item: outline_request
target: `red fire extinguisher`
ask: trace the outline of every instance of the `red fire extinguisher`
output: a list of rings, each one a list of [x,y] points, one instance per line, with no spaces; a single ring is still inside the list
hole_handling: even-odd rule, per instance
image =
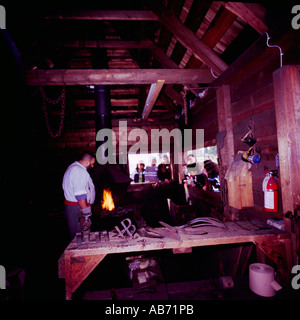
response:
[[[276,170],[271,170],[266,173],[266,176],[263,181],[264,201],[264,207],[265,211],[272,212],[277,212],[278,210],[278,184],[275,178],[273,177],[278,177],[278,171]]]

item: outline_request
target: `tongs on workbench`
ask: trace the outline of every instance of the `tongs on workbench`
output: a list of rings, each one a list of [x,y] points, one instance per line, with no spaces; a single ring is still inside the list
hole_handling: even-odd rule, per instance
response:
[[[176,240],[181,240],[181,238],[179,234],[178,233],[177,227],[170,226],[170,225],[164,222],[160,221],[158,222],[165,228],[152,228],[147,226],[138,230],[138,234],[143,237],[156,238],[170,238]]]
[[[201,235],[209,233],[207,231],[201,232],[199,228],[204,227],[215,227],[220,228],[227,229],[226,225],[222,222],[214,218],[208,217],[203,217],[199,218],[196,218],[192,220],[181,226],[176,227],[186,234],[197,235]]]
[[[181,240],[181,238],[179,234],[178,235],[178,231],[176,228],[169,225],[168,224],[161,221],[159,221],[160,224],[166,228],[153,228],[145,227],[146,231],[156,234],[158,237],[169,238],[176,240]]]
[[[227,229],[224,223],[214,218],[208,217],[202,217],[200,218],[196,218],[190,221],[183,225],[179,226],[172,226],[162,221],[158,222],[165,228],[156,228],[146,227],[138,230],[139,235],[143,237],[158,238],[171,238],[177,240],[181,240],[180,236],[179,231],[186,234],[196,235],[200,235],[207,234],[207,231],[199,231],[199,227],[215,227],[220,228]]]
[[[207,231],[203,232],[195,229],[197,229],[204,226],[213,227],[223,228],[227,229],[227,228],[224,223],[214,218],[208,217],[202,217],[200,218],[196,218],[190,221],[183,225],[179,226],[171,226],[166,223],[162,221],[159,221],[159,223],[170,231],[172,231],[175,235],[177,234],[179,238],[181,236],[177,233],[180,231],[187,234],[193,234],[198,235],[207,234]],[[190,228],[194,229],[195,230],[190,230]]]
[[[181,226],[176,227],[179,229],[184,229],[188,227],[192,228],[196,228],[206,226],[223,228],[227,229],[226,225],[218,219],[210,217],[200,217],[192,220]]]

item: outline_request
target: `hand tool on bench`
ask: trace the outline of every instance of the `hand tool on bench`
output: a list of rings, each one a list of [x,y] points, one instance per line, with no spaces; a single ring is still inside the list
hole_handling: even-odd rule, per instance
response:
[[[171,229],[175,227],[172,227],[168,225],[170,227],[168,228],[153,228],[147,227],[145,228],[146,230],[163,237],[167,237],[176,240],[181,240],[181,238],[178,233],[177,230]]]
[[[178,233],[178,228],[170,225],[162,221],[159,221],[160,224],[165,227],[167,231],[171,232],[171,235],[172,233],[174,239],[182,240],[181,239],[181,238],[179,234]]]
[[[165,228],[154,228],[146,227],[138,230],[139,235],[143,237],[157,238],[168,237],[177,240],[181,240],[180,236],[179,231],[186,234],[196,235],[200,235],[207,234],[206,230],[205,232],[201,231],[197,228],[208,226],[209,227],[228,228],[222,222],[214,218],[208,217],[204,217],[200,218],[196,218],[181,226],[172,226],[162,221],[158,222]]]
[[[198,229],[200,227],[206,227],[204,226],[223,228],[227,228],[223,223],[218,220],[214,218],[208,217],[203,217],[199,218],[196,218],[183,225],[174,227],[169,225],[165,222],[159,221],[159,223],[167,228],[172,231],[177,233],[177,235],[180,229],[183,233],[195,235],[200,235],[207,234],[207,232],[203,232]],[[190,229],[195,229],[193,230]]]
[[[227,229],[226,225],[222,222],[217,219],[210,217],[200,217],[192,220],[181,226],[176,227],[179,229],[183,229],[188,227],[192,228],[196,228],[204,226],[216,227],[223,228]]]
[[[163,238],[163,236],[156,233],[152,231],[152,229],[148,227],[144,228],[141,228],[137,230],[137,232],[141,237],[156,238]]]

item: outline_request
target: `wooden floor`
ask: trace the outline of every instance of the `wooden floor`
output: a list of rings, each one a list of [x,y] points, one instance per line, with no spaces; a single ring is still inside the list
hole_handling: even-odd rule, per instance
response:
[[[186,300],[284,300],[297,299],[295,290],[281,289],[283,290],[278,291],[274,297],[267,298],[259,296],[252,292],[249,288],[249,282],[248,275],[244,275],[246,276],[233,278],[234,288],[223,288],[220,282],[220,278],[216,279],[209,279],[194,281],[170,283],[164,284],[153,293],[134,293],[133,288],[121,288],[114,290],[113,295],[112,294],[112,290],[94,290],[83,293],[81,299],[86,300],[102,300],[106,301],[123,300],[123,301],[128,300],[179,300],[183,301]]]

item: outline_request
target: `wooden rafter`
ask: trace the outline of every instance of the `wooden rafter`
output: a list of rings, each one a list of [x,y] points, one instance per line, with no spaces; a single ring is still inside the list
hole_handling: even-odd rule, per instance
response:
[[[224,7],[242,19],[255,29],[255,30],[261,34],[262,34],[266,31],[268,31],[268,27],[266,25],[264,21],[265,13],[266,11],[262,5],[253,3],[249,4],[244,3],[240,2],[225,2],[223,3]]]
[[[124,48],[128,49],[133,48],[150,48],[155,47],[155,45],[152,41],[148,40],[136,41],[131,41],[111,40],[107,40],[91,41],[93,40],[81,41],[78,40],[74,41],[67,41],[64,45],[65,47],[74,48]]]
[[[211,24],[201,39],[201,40],[211,48],[214,48],[221,38],[230,27],[232,25],[236,18],[236,14],[232,12],[221,7],[221,9],[219,10]]]
[[[27,71],[26,77],[27,85],[35,86],[38,85],[95,85],[99,84],[110,85],[115,85],[119,84],[123,85],[130,84],[148,84],[156,82],[159,79],[165,79],[165,84],[188,83],[211,83],[213,78],[209,70],[205,69],[59,69],[55,70],[33,70]]]
[[[54,19],[77,20],[109,20],[134,21],[132,20],[141,21],[154,21],[158,20],[157,16],[151,11],[147,10],[95,10],[89,11],[82,10],[78,11],[70,11],[62,12],[44,17],[46,19]]]
[[[168,29],[172,32],[179,42],[183,45],[188,49],[189,49],[196,55],[206,64],[218,75],[224,72],[228,67],[226,63],[207,45],[202,41],[188,28],[178,19],[172,13],[162,10],[159,12],[155,12],[159,18],[160,22]]]
[[[149,116],[152,110],[165,82],[165,80],[157,80],[156,83],[151,84],[151,86],[147,97],[142,115],[143,120],[144,119],[147,119]]]

